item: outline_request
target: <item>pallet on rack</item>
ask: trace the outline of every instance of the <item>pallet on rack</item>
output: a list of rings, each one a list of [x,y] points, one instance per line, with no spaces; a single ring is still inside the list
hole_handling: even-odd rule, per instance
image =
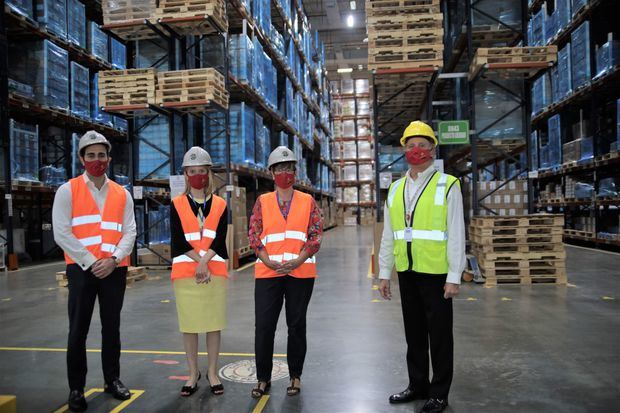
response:
[[[534,214],[532,215],[498,217],[491,216],[487,217],[473,217],[471,220],[471,226],[486,228],[503,227],[537,226],[564,226],[564,216],[559,214]]]
[[[400,14],[433,13],[440,13],[440,0],[367,0],[365,4],[365,8],[367,16],[376,16]]]
[[[419,46],[409,46],[405,48],[393,49],[389,48],[383,49],[369,49],[368,54],[369,69],[389,68],[390,69],[400,66],[413,67],[420,67],[441,66],[443,63],[442,57],[443,53],[443,47],[435,46],[417,45]]]
[[[194,106],[199,110],[204,106],[208,105],[208,101],[213,101],[224,108],[228,108],[228,100],[229,96],[225,86],[225,80],[223,75],[213,68],[198,69],[164,72],[158,73],[158,81],[156,101],[158,104],[175,103],[185,103],[187,108]]]
[[[104,25],[136,20],[143,20],[152,18],[156,8],[156,0],[103,0],[102,5]]]
[[[433,13],[431,14],[418,14],[406,15],[384,16],[371,16],[367,17],[367,29],[369,36],[376,35],[383,32],[419,30],[430,29],[441,29],[443,26],[443,13]]]
[[[398,48],[413,45],[425,45],[429,44],[436,45],[443,45],[443,28],[436,28],[434,29],[423,29],[407,31],[402,30],[383,32],[377,32],[372,36],[368,35],[368,45],[369,49],[385,47],[394,47]]]
[[[206,33],[217,31],[215,27],[209,27],[197,22],[195,18],[212,18],[223,32],[228,31],[228,18],[226,14],[226,6],[224,0],[160,0],[159,4],[154,15],[157,20],[170,26],[177,32],[185,34],[208,34]]]
[[[544,63],[551,65],[557,61],[557,46],[540,46],[536,47],[498,47],[486,48],[482,47],[478,48],[469,68],[469,78],[471,79],[488,64],[523,64],[530,63],[537,64]],[[508,71],[528,71],[533,70],[524,65],[520,68],[503,68],[497,70]]]
[[[98,84],[99,90],[99,101],[100,105],[105,107],[144,104],[154,104],[156,96],[156,69],[151,68],[149,69],[134,69],[103,71],[99,72]]]

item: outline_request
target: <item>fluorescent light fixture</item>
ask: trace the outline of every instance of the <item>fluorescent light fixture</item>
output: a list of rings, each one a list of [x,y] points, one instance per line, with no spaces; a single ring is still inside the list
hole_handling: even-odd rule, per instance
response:
[[[350,2],[350,9],[352,10],[356,10],[356,2],[357,1],[353,0],[351,1]]]
[[[354,68],[339,68],[338,70],[337,68],[337,73],[352,73],[353,69]]]
[[[354,25],[354,16],[352,15],[348,15],[347,20],[347,26],[349,27],[353,27]]]

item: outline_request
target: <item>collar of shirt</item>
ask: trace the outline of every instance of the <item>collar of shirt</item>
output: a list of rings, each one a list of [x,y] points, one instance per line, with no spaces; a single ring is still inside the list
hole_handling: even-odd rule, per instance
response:
[[[418,175],[417,179],[414,180],[411,176],[411,169],[408,170],[406,174],[406,178],[408,182],[412,183],[420,180],[424,181],[427,177],[435,171],[435,167],[432,163],[429,167]]]
[[[94,183],[88,176],[86,172],[83,173],[84,182],[89,186],[93,188],[97,189]],[[103,188],[107,186],[109,178],[108,179],[107,175],[106,173],[104,183],[101,188],[97,190],[102,190]]]

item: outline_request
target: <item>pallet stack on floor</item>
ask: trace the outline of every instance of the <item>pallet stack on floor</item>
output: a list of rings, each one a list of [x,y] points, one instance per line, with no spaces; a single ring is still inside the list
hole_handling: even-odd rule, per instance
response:
[[[472,253],[477,258],[480,269],[486,280],[486,285],[493,286],[510,283],[523,284],[544,283],[563,284],[567,283],[565,259],[566,255],[562,241],[564,221],[563,215],[542,214],[507,217],[475,217],[471,219],[470,236]]]
[[[127,284],[129,285],[136,281],[145,280],[147,278],[146,267],[137,267],[129,266],[127,273]],[[60,271],[55,274],[55,276],[59,287],[68,287],[68,280],[66,275],[66,271]]]
[[[378,69],[393,69],[417,67],[428,67],[443,66],[443,15],[440,11],[440,0],[367,0],[366,5],[368,40],[369,70]]]

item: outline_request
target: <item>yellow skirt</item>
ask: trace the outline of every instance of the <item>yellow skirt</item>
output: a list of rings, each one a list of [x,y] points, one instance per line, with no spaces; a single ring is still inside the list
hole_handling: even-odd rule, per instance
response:
[[[175,296],[180,331],[186,333],[203,333],[223,330],[226,326],[227,286],[227,279],[223,277],[213,276],[210,282],[206,284],[197,284],[194,277],[177,279],[173,281],[173,285]]]

